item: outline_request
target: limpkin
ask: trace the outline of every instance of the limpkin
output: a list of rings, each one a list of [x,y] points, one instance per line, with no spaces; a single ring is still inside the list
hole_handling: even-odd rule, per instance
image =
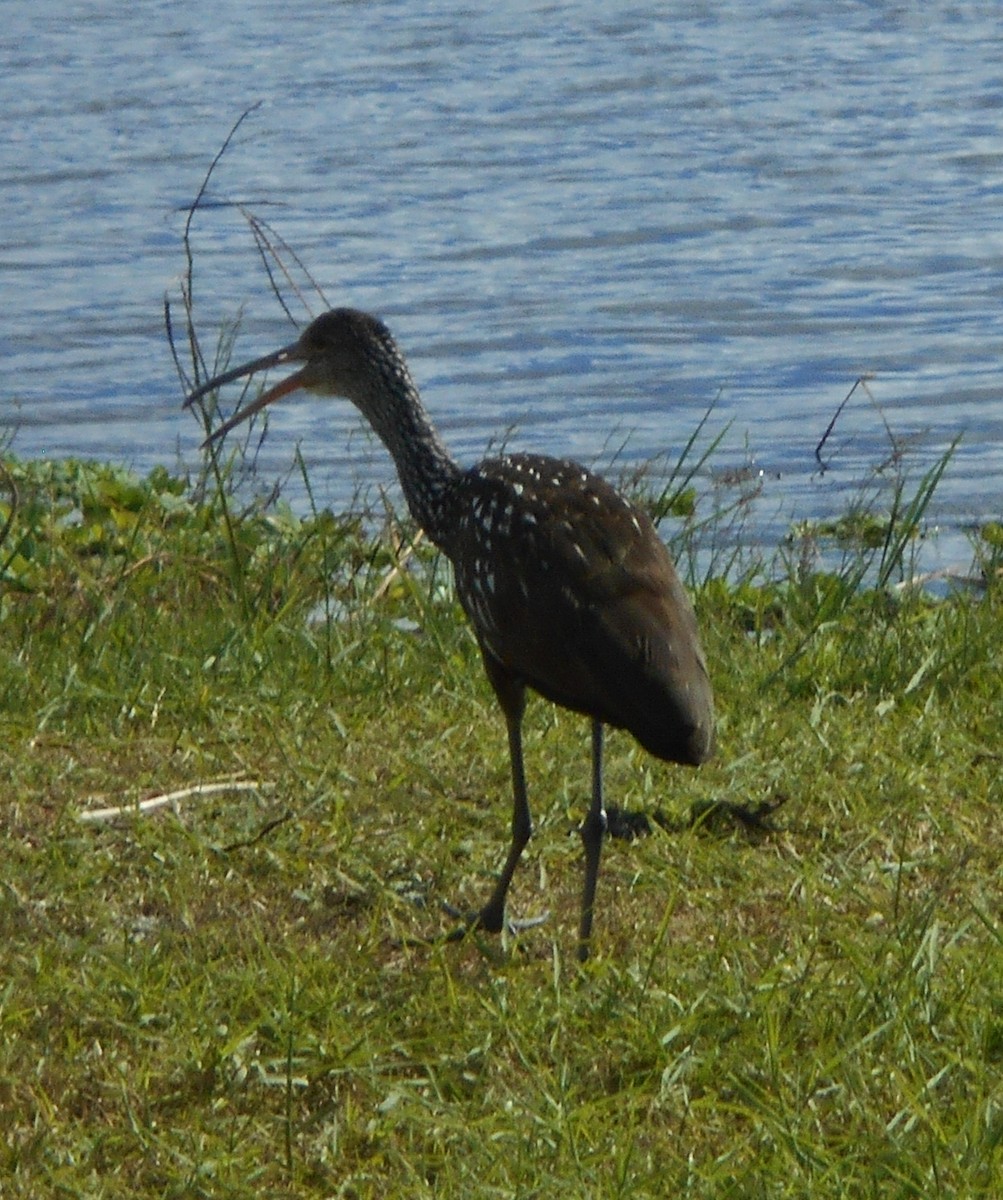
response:
[[[603,796],[603,728],[608,725],[628,730],[646,750],[660,759],[698,766],[711,755],[715,739],[712,694],[693,609],[650,517],[600,477],[570,460],[530,454],[503,455],[463,470],[448,453],[426,413],[402,353],[382,320],[344,307],[316,317],[293,344],[217,376],[190,393],[186,405],[232,381],[283,364],[299,364],[296,371],[238,411],[210,436],[213,441],[275,400],[299,388],[349,399],[363,413],[392,456],[413,518],[453,564],[457,595],[475,631],[485,669],[507,723],[514,802],[510,850],[488,901],[465,926],[501,931],[509,885],[532,828],[523,763],[522,726],[527,686],[558,705],[589,716],[592,723],[592,800],[581,830],[585,860],[578,949],[580,960],[588,957],[600,856],[607,822]]]

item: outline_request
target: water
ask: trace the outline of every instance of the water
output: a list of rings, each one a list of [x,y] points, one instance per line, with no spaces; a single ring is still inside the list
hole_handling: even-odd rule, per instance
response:
[[[941,555],[968,560],[965,525],[1003,515],[1003,220],[1003,36],[995,3],[643,3],[615,12],[605,3],[500,2],[486,9],[433,3],[366,2],[232,3],[6,0],[0,39],[0,91],[6,136],[0,144],[2,349],[8,366],[0,419],[19,456],[88,455],[146,468],[197,463],[198,426],[186,413],[163,331],[163,295],[177,296],[184,212],[232,122],[253,101],[263,102],[241,128],[212,183],[213,201],[244,201],[297,249],[333,302],[377,310],[395,329],[448,443],[468,462],[499,440],[603,464],[679,450],[712,401],[711,431],[728,429],[713,466],[764,472],[747,535],[774,540],[790,519],[836,512],[900,441],[916,476],[960,433],[963,439],[935,502]],[[204,337],[244,309],[237,356],[254,357],[295,336],[273,298],[240,214],[224,203],[201,214],[195,228],[196,308]],[[340,507],[363,487],[392,481],[392,468],[347,405],[303,399],[277,409],[260,467],[278,473],[300,439],[319,501]],[[841,400],[863,372],[873,376],[851,399],[826,448],[832,468],[820,477],[813,451]]]

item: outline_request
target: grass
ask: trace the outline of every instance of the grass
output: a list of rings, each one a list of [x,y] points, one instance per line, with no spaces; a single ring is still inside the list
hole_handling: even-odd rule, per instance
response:
[[[0,757],[5,783],[0,914],[0,1197],[996,1197],[1003,1168],[1003,914],[999,841],[1003,618],[998,539],[977,544],[989,587],[937,599],[894,585],[934,476],[895,496],[889,517],[829,572],[791,551],[778,577],[760,569],[703,578],[695,595],[720,709],[719,756],[698,773],[657,764],[622,733],[609,738],[609,800],[668,818],[649,839],[608,844],[600,884],[594,960],[580,969],[573,958],[582,857],[575,831],[589,792],[587,723],[538,700],[527,717],[527,764],[537,830],[512,891],[517,913],[551,910],[550,921],[502,947],[489,938],[422,944],[450,927],[439,902],[478,903],[504,855],[509,817],[505,732],[442,564],[422,545],[401,569],[401,541],[323,512],[304,518],[278,506],[240,510],[224,487],[207,486],[201,501],[163,471],[144,480],[88,463],[32,464],[5,459],[0,484]],[[686,826],[691,806],[783,800],[772,835]],[[258,782],[258,789],[188,796],[155,812],[85,823],[86,811],[227,779]]]

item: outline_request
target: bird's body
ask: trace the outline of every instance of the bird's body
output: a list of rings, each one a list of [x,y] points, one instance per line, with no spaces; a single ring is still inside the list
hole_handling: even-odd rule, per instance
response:
[[[515,455],[483,462],[459,477],[460,511],[452,544],[442,547],[454,563],[457,591],[486,657],[552,702],[632,733],[646,750],[662,759],[697,764],[707,756],[713,719],[703,708],[706,674],[699,648],[695,618],[665,548],[646,513],[619,495],[605,480],[571,461],[532,455]]]
[[[587,855],[579,949],[587,955],[605,818],[602,790],[602,727],[608,725],[628,730],[648,752],[664,760],[697,765],[712,754],[714,737],[712,696],[693,609],[650,518],[598,476],[575,463],[543,455],[513,455],[490,459],[463,471],[448,454],[427,417],[408,369],[385,324],[367,314],[343,308],[318,317],[292,346],[211,380],[189,397],[189,402],[226,382],[279,363],[300,362],[301,369],[239,412],[213,435],[214,439],[276,398],[300,387],[348,397],[366,416],[393,456],[411,514],[453,564],[457,593],[477,637],[486,671],[507,720],[515,800],[511,850],[491,898],[473,921],[486,929],[501,929],[508,886],[531,830],[521,749],[521,726],[527,686],[558,705],[593,718],[593,800],[582,833]]]

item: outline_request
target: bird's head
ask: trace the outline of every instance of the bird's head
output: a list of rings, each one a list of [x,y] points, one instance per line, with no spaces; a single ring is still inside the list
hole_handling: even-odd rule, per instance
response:
[[[299,389],[348,398],[361,407],[366,408],[366,391],[374,371],[387,362],[397,360],[396,349],[386,327],[379,319],[358,310],[342,308],[326,312],[310,323],[295,343],[218,375],[196,389],[186,398],[185,407],[227,383],[285,364],[298,365],[292,374],[268,389],[238,411],[209,436],[207,444],[215,441],[274,401]]]

